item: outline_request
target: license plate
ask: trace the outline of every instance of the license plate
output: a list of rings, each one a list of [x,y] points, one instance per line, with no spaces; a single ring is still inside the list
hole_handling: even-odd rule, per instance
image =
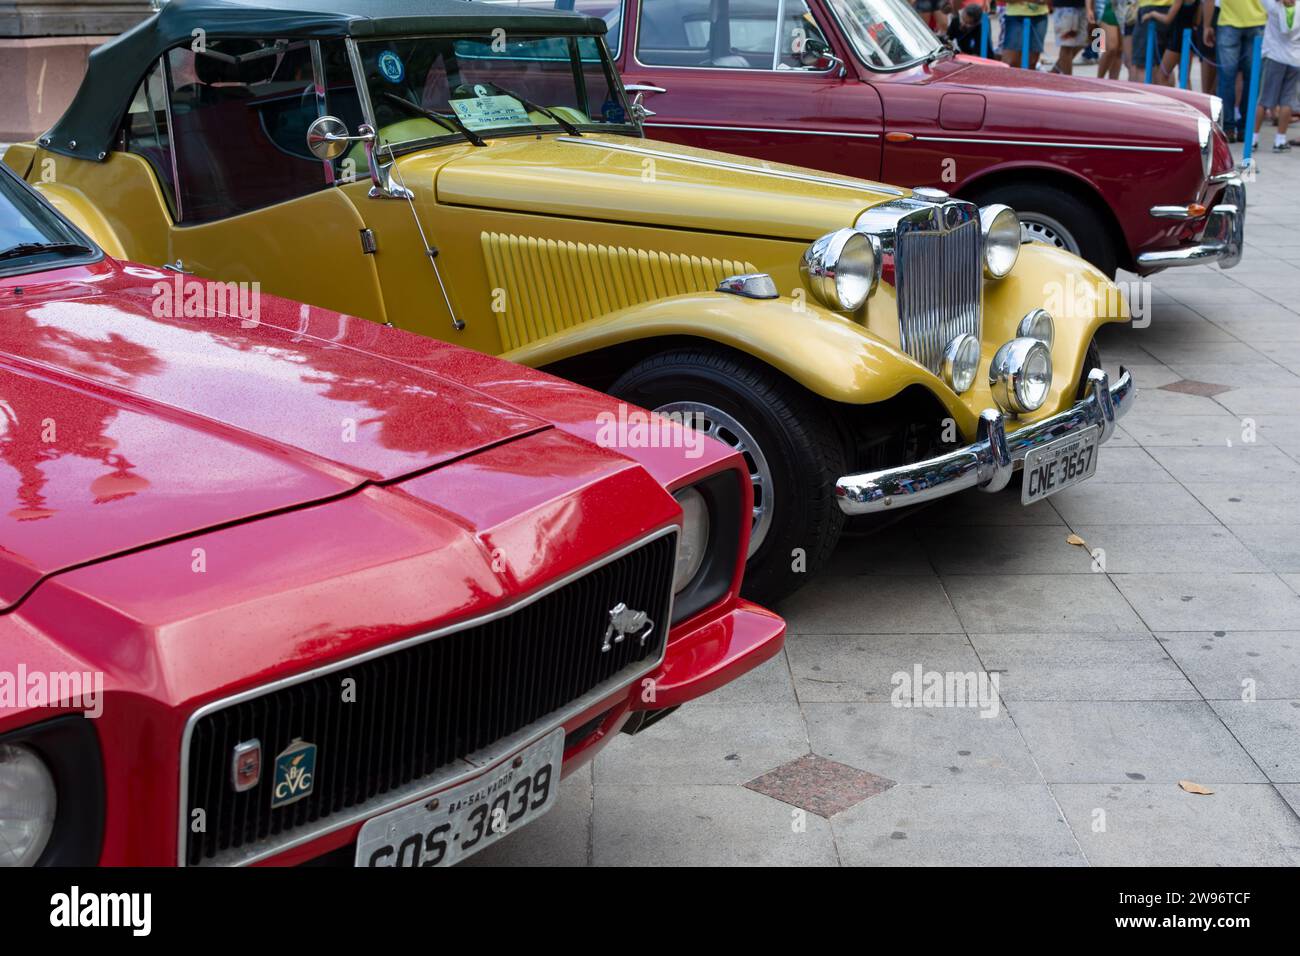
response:
[[[1099,428],[1092,427],[1076,435],[1069,436],[1030,451],[1026,456],[1023,467],[1022,504],[1027,505],[1056,493],[1061,490],[1084,481],[1096,472]]]
[[[559,728],[470,781],[383,814],[366,822],[358,835],[355,866],[429,867],[453,865],[543,815],[557,800],[564,744],[564,728]]]

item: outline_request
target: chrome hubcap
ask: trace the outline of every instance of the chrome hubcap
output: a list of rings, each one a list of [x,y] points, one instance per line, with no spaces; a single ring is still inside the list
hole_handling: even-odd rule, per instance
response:
[[[1041,213],[1021,213],[1020,217],[1022,240],[1056,247],[1077,255],[1081,254],[1077,239],[1058,221]]]
[[[749,473],[753,494],[751,537],[746,557],[752,557],[769,531],[773,515],[772,477],[770,468],[760,447],[749,431],[731,415],[715,407],[700,402],[672,402],[654,409],[659,414],[677,413],[683,421],[695,423],[699,431],[726,444],[744,457]]]

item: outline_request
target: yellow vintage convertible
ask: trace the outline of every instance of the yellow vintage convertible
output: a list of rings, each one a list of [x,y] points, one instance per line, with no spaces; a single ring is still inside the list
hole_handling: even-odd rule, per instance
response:
[[[1129,318],[1120,291],[1090,264],[1052,247],[1022,244],[1016,212],[1004,205],[979,207],[931,189],[912,190],[645,140],[639,97],[629,102],[604,43],[605,21],[587,15],[459,0],[276,0],[267,7],[233,0],[174,0],[138,27],[97,50],[68,112],[38,142],[10,147],[4,159],[113,256],[279,294],[542,367],[682,420],[742,450],[751,465],[754,500],[747,587],[769,601],[788,594],[828,559],[847,517],[885,512],[968,488],[1001,489],[1023,467],[1022,500],[1028,505],[1093,474],[1099,450],[1136,394],[1127,371],[1109,381],[1093,341],[1100,324]],[[641,442],[634,410],[611,441]]]

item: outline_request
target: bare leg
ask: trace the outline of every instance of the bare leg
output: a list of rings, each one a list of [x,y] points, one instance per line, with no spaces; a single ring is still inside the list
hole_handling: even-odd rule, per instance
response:
[[[1103,35],[1102,48],[1098,65],[1098,76],[1103,78],[1118,79],[1122,64],[1123,44],[1118,28],[1108,24],[1102,24]]]
[[[1155,71],[1154,82],[1160,85],[1174,86],[1176,81],[1175,74],[1179,63],[1180,55],[1175,52],[1166,50]]]
[[[1072,75],[1073,65],[1075,59],[1079,52],[1080,48],[1075,46],[1061,47],[1058,55],[1057,66],[1061,73],[1067,75]]]

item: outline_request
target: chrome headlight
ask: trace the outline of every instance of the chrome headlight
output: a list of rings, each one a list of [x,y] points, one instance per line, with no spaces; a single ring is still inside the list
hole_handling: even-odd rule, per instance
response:
[[[1006,205],[994,204],[979,209],[984,252],[984,275],[989,278],[1001,278],[1009,274],[1017,261],[1021,242],[1021,226],[1016,212]]]
[[[696,488],[690,486],[674,495],[682,509],[683,521],[673,579],[674,594],[679,593],[695,578],[701,567],[708,550],[710,517],[708,506],[704,498]]]
[[[989,383],[995,402],[1006,412],[1017,414],[1032,412],[1042,406],[1050,390],[1052,379],[1052,364],[1050,350],[1043,342],[1033,338],[1019,337],[1004,344],[996,352],[990,366]]]
[[[1210,119],[1204,116],[1198,116],[1197,120],[1198,140],[1202,161],[1204,175],[1208,176],[1211,172],[1213,160],[1212,137],[1213,124]]]
[[[801,268],[805,281],[818,300],[836,311],[854,311],[861,307],[876,286],[880,274],[881,260],[878,239],[856,229],[844,228],[817,239],[809,246],[803,257]]]
[[[1045,309],[1037,308],[1024,315],[1017,328],[1017,336],[1036,339],[1043,342],[1050,349],[1054,342],[1054,321],[1051,315]]]
[[[941,370],[943,379],[955,393],[960,394],[968,390],[973,384],[977,373],[981,355],[979,340],[974,335],[962,333],[950,341],[945,349]]]
[[[1216,95],[1210,95],[1210,119],[1214,125],[1222,129],[1222,121],[1224,106],[1223,99]]]
[[[53,829],[57,804],[55,785],[50,771],[34,750],[20,745],[0,744],[0,866],[32,866],[39,859],[47,844]]]

